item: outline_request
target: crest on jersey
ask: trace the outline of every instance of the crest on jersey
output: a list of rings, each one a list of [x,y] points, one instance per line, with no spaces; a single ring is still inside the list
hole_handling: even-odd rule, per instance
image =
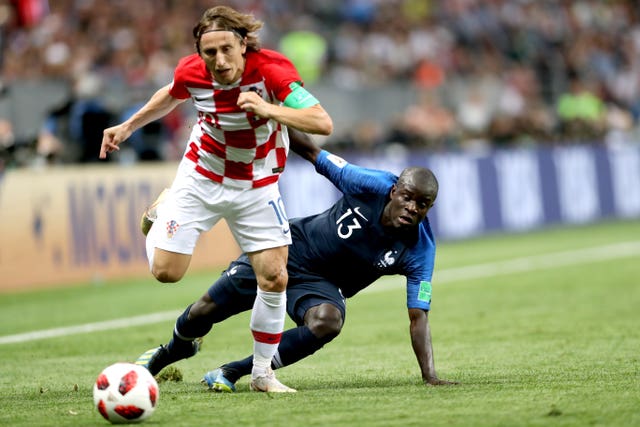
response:
[[[383,255],[376,263],[377,268],[382,269],[389,267],[395,263],[396,262],[397,252],[396,250],[388,250],[390,251],[386,251]]]
[[[174,220],[172,220],[167,222],[166,227],[167,236],[168,238],[172,238],[175,234],[179,228],[181,226]]]

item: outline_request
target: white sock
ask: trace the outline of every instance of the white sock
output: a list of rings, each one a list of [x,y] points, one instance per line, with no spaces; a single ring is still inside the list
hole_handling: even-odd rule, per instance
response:
[[[269,368],[272,360],[277,350],[284,327],[286,308],[286,292],[266,292],[258,289],[251,315],[250,326],[254,339],[253,364],[252,377],[264,376]]]

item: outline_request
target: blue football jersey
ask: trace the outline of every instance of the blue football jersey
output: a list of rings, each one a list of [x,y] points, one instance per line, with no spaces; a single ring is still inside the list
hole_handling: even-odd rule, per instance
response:
[[[386,229],[379,223],[392,187],[397,181],[398,177],[388,172],[360,167],[351,164],[323,150],[316,163],[316,170],[327,178],[343,193],[343,197],[324,213],[290,220],[293,243],[289,253],[289,277],[291,282],[310,276],[319,276],[327,279],[340,288],[344,296],[349,298],[384,275],[404,275],[407,280],[407,308],[429,309],[431,300],[431,281],[435,257],[435,242],[427,217],[412,234],[399,234],[397,230]]]

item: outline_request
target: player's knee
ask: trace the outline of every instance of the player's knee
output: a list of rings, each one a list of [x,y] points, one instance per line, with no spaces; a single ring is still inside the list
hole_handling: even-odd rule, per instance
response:
[[[162,266],[154,265],[151,271],[153,275],[159,282],[164,283],[173,283],[177,282],[181,280],[184,274],[184,272],[173,269],[168,266]]]
[[[330,304],[321,304],[321,305],[311,308],[305,317],[305,323],[310,330],[316,337],[330,340],[338,336],[341,331],[343,324],[343,320],[341,312],[334,306]]]
[[[261,290],[268,292],[285,292],[288,279],[288,275],[286,269],[284,268],[282,269],[273,269],[263,272],[258,278],[258,284]]]
[[[285,292],[288,280],[287,265],[287,259],[288,247],[284,246],[255,252],[248,253],[249,260],[255,273],[259,288],[263,291],[268,292]]]
[[[151,270],[152,273],[157,280],[162,283],[174,283],[179,281],[182,279],[186,272],[190,263],[191,255],[184,254],[180,254],[162,250],[156,248],[153,256]]]

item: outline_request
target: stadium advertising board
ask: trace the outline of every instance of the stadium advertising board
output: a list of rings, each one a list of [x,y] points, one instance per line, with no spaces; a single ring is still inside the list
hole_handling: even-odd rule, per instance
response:
[[[385,169],[398,174],[405,166],[426,165],[435,172],[441,185],[438,200],[428,215],[438,240],[455,240],[495,232],[521,232],[552,225],[584,224],[607,219],[640,219],[640,144],[611,147],[585,145],[475,153],[451,153],[432,155],[417,152],[382,156],[348,156],[348,161],[369,167]],[[0,291],[132,276],[149,277],[143,237],[138,228],[139,215],[171,181],[175,172],[175,164],[155,164],[128,168],[111,165],[32,170],[10,170],[0,180],[0,236]],[[289,218],[322,212],[339,197],[339,192],[307,163],[293,155],[281,180],[281,188]],[[223,221],[200,240],[192,261],[192,269],[209,267],[222,268],[240,252]]]
[[[349,156],[348,160],[364,166],[386,169],[397,174],[406,166],[425,166],[431,168],[438,178],[440,186],[439,196],[429,216],[437,238],[441,240],[459,239],[494,232],[521,232],[551,225],[584,224],[607,219],[629,219],[640,218],[640,144],[631,144],[612,147],[581,145],[545,148],[496,151],[477,153],[449,153],[432,155],[424,153],[403,153],[392,156]],[[340,195],[335,189],[303,162],[293,157],[281,181],[282,192],[290,217],[311,214],[325,210]]]
[[[5,174],[0,182],[0,204],[1,210],[0,233],[2,240],[0,247],[0,290],[16,290],[49,285],[102,280],[119,277],[142,276],[153,280],[148,270],[144,238],[139,228],[139,220],[142,212],[171,181],[175,173],[175,164],[139,165],[133,168],[110,166],[83,166],[36,170],[11,170]],[[192,268],[221,267],[240,253],[226,225],[223,221],[201,239],[192,260]]]

